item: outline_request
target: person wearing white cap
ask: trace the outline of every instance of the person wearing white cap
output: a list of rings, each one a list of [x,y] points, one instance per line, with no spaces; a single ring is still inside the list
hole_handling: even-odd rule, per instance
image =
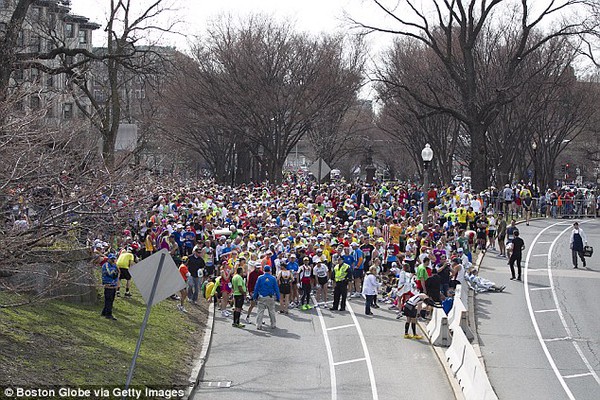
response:
[[[329,271],[327,267],[323,261],[320,260],[315,263],[316,264],[313,269],[313,273],[317,281],[316,290],[317,288],[316,295],[317,306],[321,305],[325,306],[327,302],[327,284],[329,280]]]

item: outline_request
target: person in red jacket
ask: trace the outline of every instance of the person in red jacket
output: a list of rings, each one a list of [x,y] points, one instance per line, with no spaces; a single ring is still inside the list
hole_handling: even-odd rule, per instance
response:
[[[258,265],[249,273],[247,280],[247,285],[248,293],[251,299],[250,305],[248,309],[247,316],[245,322],[250,324],[250,318],[251,312],[257,303],[253,298],[253,293],[255,288],[256,282],[259,276],[263,275],[262,266]]]

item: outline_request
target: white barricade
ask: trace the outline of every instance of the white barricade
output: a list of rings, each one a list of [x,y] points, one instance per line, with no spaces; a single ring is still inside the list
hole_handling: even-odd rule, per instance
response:
[[[458,287],[460,286],[461,288],[460,292],[458,296],[466,307],[468,308],[468,300],[470,287],[469,286],[465,281],[463,284],[456,286]]]
[[[440,308],[434,307],[431,320],[427,326],[427,332],[432,344],[436,346],[440,346],[447,347],[450,345],[450,341],[448,323],[448,319],[444,311]]]
[[[452,343],[446,352],[447,361],[459,384],[464,394],[466,400],[497,400],[497,396],[493,390],[483,366],[477,357],[473,348],[465,335],[461,329],[457,329],[453,332],[452,339]]]
[[[474,335],[469,326],[468,325],[468,314],[467,309],[465,305],[461,299],[455,295],[453,306],[448,316],[448,320],[449,326],[451,330],[462,329],[462,330],[468,339],[470,341],[474,339]]]

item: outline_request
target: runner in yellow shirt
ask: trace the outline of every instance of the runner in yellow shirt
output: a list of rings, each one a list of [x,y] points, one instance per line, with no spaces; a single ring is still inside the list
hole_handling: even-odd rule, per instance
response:
[[[131,297],[130,289],[131,279],[129,268],[133,265],[135,261],[135,257],[132,253],[132,249],[128,247],[122,251],[117,260],[116,264],[119,269],[119,280],[126,280],[126,284],[125,297]],[[120,296],[120,284],[117,290],[117,296]]]

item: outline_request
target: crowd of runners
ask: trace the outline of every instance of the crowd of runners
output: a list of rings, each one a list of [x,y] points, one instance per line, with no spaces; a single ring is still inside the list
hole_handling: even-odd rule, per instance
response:
[[[395,182],[374,184],[336,182],[321,184],[293,175],[282,186],[244,185],[233,188],[205,180],[193,186],[162,188],[147,194],[153,201],[148,209],[138,211],[116,237],[99,237],[91,244],[99,264],[103,265],[105,287],[119,297],[124,286],[124,296],[130,296],[131,278],[128,269],[137,261],[165,248],[172,255],[188,288],[173,296],[181,312],[201,301],[214,300],[222,317],[231,318],[234,327],[243,328],[242,317],[249,324],[254,311],[259,313],[257,328],[262,330],[262,314],[266,310],[286,315],[293,307],[305,311],[317,306],[343,312],[347,298],[365,302],[365,314],[370,315],[383,304],[397,311],[397,318],[406,317],[405,338],[420,338],[414,326],[418,318],[427,318],[432,305],[450,310],[455,286],[468,281],[492,291],[505,288],[471,274],[471,263],[476,252],[498,247],[499,255],[510,258],[511,246],[506,246],[515,236],[514,217],[530,218],[534,206],[532,189],[523,184],[476,193],[461,186],[431,187],[424,193],[417,185]],[[108,318],[113,318],[112,305],[102,313]],[[423,206],[428,208],[428,220],[424,223],[422,216]],[[271,325],[275,328],[275,318],[272,314]]]

